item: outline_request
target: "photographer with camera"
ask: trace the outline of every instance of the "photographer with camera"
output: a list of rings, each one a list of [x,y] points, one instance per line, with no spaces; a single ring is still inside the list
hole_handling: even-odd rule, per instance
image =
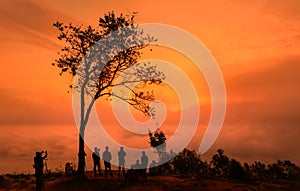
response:
[[[42,190],[43,180],[43,173],[44,161],[47,157],[47,151],[43,151],[41,152],[36,152],[36,156],[34,158],[34,163],[33,167],[35,168],[36,184],[36,189],[37,191],[41,191]],[[44,157],[43,155],[44,153]]]

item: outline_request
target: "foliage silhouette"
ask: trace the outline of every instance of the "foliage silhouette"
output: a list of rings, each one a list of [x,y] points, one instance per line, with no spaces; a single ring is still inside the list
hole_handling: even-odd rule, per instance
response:
[[[295,164],[288,160],[283,160],[285,161],[278,160],[277,162],[272,164],[268,165],[268,175],[269,175],[271,179],[290,180],[294,180],[298,178],[299,180],[300,172],[300,168],[295,165]]]
[[[186,175],[188,174],[199,177],[203,177],[209,174],[209,166],[207,162],[203,162],[200,157],[201,156],[194,151],[195,150],[191,151],[187,149],[185,149],[179,153],[174,159],[174,169],[175,173],[180,172],[178,173]]]
[[[230,161],[229,157],[228,157],[223,154],[225,152],[221,149],[218,149],[217,152],[217,154],[213,155],[211,162],[211,164],[213,168],[215,174],[221,176],[225,176],[227,177],[229,175]]]
[[[252,164],[244,163],[244,167],[237,159],[231,159],[224,155],[224,151],[222,149],[218,149],[216,154],[212,158],[209,164],[205,161],[202,161],[200,155],[193,151],[187,149],[183,149],[171,162],[171,165],[174,169],[174,173],[178,173],[182,175],[187,175],[194,176],[200,178],[209,178],[216,177],[240,180],[300,180],[300,168],[295,164],[288,160],[279,160],[275,163],[270,164],[266,166],[263,162],[256,161]]]
[[[84,136],[85,130],[91,110],[96,100],[101,97],[108,99],[115,97],[129,103],[131,106],[147,115],[154,115],[154,110],[148,105],[155,99],[153,91],[145,91],[145,87],[150,84],[159,84],[163,81],[165,77],[163,73],[149,63],[137,64],[143,49],[150,43],[155,41],[154,37],[144,34],[142,30],[135,24],[134,15],[122,15],[116,16],[113,12],[109,12],[99,19],[99,27],[86,26],[87,27],[70,24],[66,25],[60,22],[53,23],[53,26],[59,30],[58,40],[65,41],[66,45],[59,53],[59,58],[54,61],[53,65],[61,69],[59,74],[62,75],[66,73],[78,77],[76,83],[69,86],[72,91],[77,91],[80,95],[80,123],[78,163],[78,176],[84,176],[85,163]],[[122,87],[131,91],[131,95],[128,99],[121,93],[113,93],[112,88],[117,86]],[[123,81],[116,83],[117,77],[123,77]],[[140,83],[135,87],[129,86],[134,83]],[[129,67],[134,67],[133,71],[128,71]],[[87,96],[91,100],[86,100]]]
[[[148,135],[149,135],[150,142],[149,142],[152,147],[155,148],[156,152],[157,153],[159,157],[159,161],[156,163],[159,165],[158,168],[154,168],[150,171],[157,171],[157,174],[167,174],[172,172],[173,171],[172,168],[173,164],[171,163],[174,161],[170,160],[175,157],[176,154],[171,151],[170,153],[166,151],[166,138],[164,132],[159,129],[157,129],[153,132],[149,131]]]
[[[230,160],[229,169],[229,173],[228,178],[238,180],[244,180],[245,178],[245,172],[242,166],[239,161],[235,160],[236,159],[232,159]]]
[[[251,166],[251,174],[254,179],[265,179],[267,175],[267,171],[266,166],[265,164],[261,162],[255,161]]]
[[[158,129],[153,132],[149,131],[150,146],[151,145],[154,149],[155,148],[159,157],[159,164],[164,163],[166,160],[167,162],[166,142],[166,138],[164,132],[159,129]]]

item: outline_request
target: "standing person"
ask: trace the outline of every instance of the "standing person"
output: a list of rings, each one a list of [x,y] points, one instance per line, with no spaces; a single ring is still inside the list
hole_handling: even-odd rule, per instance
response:
[[[149,171],[151,175],[154,175],[158,173],[158,169],[157,164],[155,160],[154,160],[150,163],[149,167]]]
[[[111,168],[111,164],[110,162],[112,158],[111,153],[109,151],[109,147],[107,146],[106,145],[105,150],[103,153],[103,157],[105,169],[105,176],[107,176],[109,170],[110,173],[110,176],[112,176]]]
[[[146,172],[148,165],[148,158],[146,154],[145,155],[145,151],[142,151],[141,162],[142,174],[146,180]]]
[[[125,152],[123,147],[120,147],[120,151],[118,152],[119,164],[118,176],[120,176],[121,169],[122,167],[122,175],[126,174],[125,173],[125,160],[126,152]]]
[[[93,151],[92,155],[94,167],[93,169],[95,177],[97,174],[97,169],[98,167],[99,175],[101,175],[101,171],[100,158],[100,152],[99,154],[100,148],[99,150],[96,146],[94,149],[94,153]]]
[[[36,152],[36,156],[34,158],[34,164],[36,180],[36,189],[37,191],[41,191],[42,190],[43,180],[43,173],[44,161],[47,157],[47,151],[43,151],[41,152]],[[43,154],[43,153],[45,153],[44,157]]]

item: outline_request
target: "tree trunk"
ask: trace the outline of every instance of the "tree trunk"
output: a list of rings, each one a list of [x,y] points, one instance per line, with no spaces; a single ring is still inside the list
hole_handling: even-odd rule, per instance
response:
[[[84,148],[84,138],[79,133],[79,146],[78,161],[78,176],[80,177],[84,177],[85,175],[85,158],[86,154]]]
[[[85,175],[85,156],[86,154],[84,148],[84,133],[85,127],[84,123],[85,115],[84,109],[85,109],[85,88],[87,81],[87,79],[86,78],[81,88],[81,93],[80,91],[81,97],[81,103],[80,101],[81,106],[80,121],[79,138],[79,144],[78,161],[78,169],[77,174],[79,178],[83,178]]]
[[[85,143],[84,138],[85,132],[85,128],[88,122],[89,116],[94,103],[95,103],[95,99],[93,99],[89,105],[85,114],[84,116],[84,108],[85,102],[84,97],[84,93],[82,93],[81,104],[81,123],[79,135],[79,144],[78,163],[78,174],[79,178],[84,178],[85,176],[85,155],[86,157],[85,148]]]
[[[85,148],[85,142],[84,140],[85,128],[88,122],[90,113],[94,103],[95,103],[96,98],[92,100],[89,104],[87,109],[85,113],[85,91],[85,89],[88,83],[89,79],[90,78],[86,77],[82,85],[80,94],[81,98],[81,102],[80,110],[81,108],[80,116],[80,120],[79,139],[79,144],[78,163],[78,174],[79,178],[84,178],[85,176],[85,155],[86,157]],[[84,72],[86,72],[86,74],[88,74],[88,70]]]

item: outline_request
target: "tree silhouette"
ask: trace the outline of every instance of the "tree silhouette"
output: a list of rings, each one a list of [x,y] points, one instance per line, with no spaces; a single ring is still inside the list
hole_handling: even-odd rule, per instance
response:
[[[222,176],[228,176],[229,171],[230,159],[222,153],[224,153],[225,152],[221,149],[218,149],[217,152],[217,154],[213,155],[211,162],[211,164],[216,174]]]
[[[149,131],[149,136],[150,142],[149,142],[152,147],[155,148],[157,155],[158,153],[159,160],[157,164],[159,165],[158,168],[158,174],[165,174],[172,173],[173,171],[172,167],[173,165],[173,161],[172,160],[176,155],[172,150],[169,152],[166,151],[166,138],[164,132],[159,129],[157,129],[153,132]]]
[[[164,132],[159,129],[158,129],[153,132],[149,131],[149,133],[150,145],[155,148],[159,157],[159,164],[161,164],[168,160],[167,159],[168,155],[166,151],[166,138]]]
[[[229,169],[229,173],[228,178],[233,179],[239,180],[243,180],[245,177],[245,172],[242,166],[239,161],[235,160],[236,159],[232,159],[230,160]]]
[[[146,34],[135,24],[134,15],[122,15],[116,16],[113,12],[109,12],[99,19],[99,27],[86,26],[76,26],[71,23],[67,25],[57,22],[53,24],[59,31],[58,39],[65,42],[66,46],[59,51],[59,58],[52,64],[61,69],[60,75],[67,73],[72,76],[76,76],[76,83],[69,85],[72,90],[80,94],[80,118],[79,141],[78,166],[78,176],[84,176],[85,163],[84,136],[85,129],[88,122],[90,113],[95,101],[101,97],[108,99],[115,97],[120,99],[128,103],[136,109],[147,115],[154,115],[154,111],[148,104],[155,100],[153,91],[145,91],[145,87],[150,84],[160,84],[165,77],[163,73],[157,70],[156,66],[153,66],[149,63],[137,64],[143,49],[156,39]],[[112,88],[118,86],[131,91],[130,98],[126,97],[122,92],[117,93],[112,91]],[[115,81],[119,77],[123,77],[123,81]],[[128,71],[129,67],[133,67],[133,71]],[[138,86],[131,85],[138,83]]]
[[[268,173],[271,179],[279,179],[288,180],[292,180],[296,179],[299,175],[299,166],[298,168],[295,164],[288,160],[283,160],[285,161],[278,160],[277,162],[272,164],[268,165]]]
[[[255,160],[253,164],[244,163],[244,167],[237,159],[231,159],[224,155],[224,151],[221,149],[217,149],[217,154],[213,155],[209,165],[206,161],[204,162],[201,160],[200,155],[193,151],[185,149],[174,158],[172,163],[174,167],[175,172],[184,175],[190,175],[195,176],[199,178],[207,178],[213,176],[218,176],[224,178],[239,180],[251,180],[255,181],[260,180],[287,180],[289,181],[300,180],[300,168],[294,163],[288,160],[278,160],[277,162],[267,165],[261,162]]]
[[[199,176],[201,174],[208,173],[208,171],[209,167],[207,163],[201,161],[200,155],[193,151],[186,149],[185,149],[179,153],[174,159],[174,166],[175,172],[179,172],[181,174],[186,174],[197,175]]]
[[[252,175],[255,179],[262,179],[266,178],[266,175],[267,171],[266,166],[265,164],[261,162],[256,161],[251,165]]]

